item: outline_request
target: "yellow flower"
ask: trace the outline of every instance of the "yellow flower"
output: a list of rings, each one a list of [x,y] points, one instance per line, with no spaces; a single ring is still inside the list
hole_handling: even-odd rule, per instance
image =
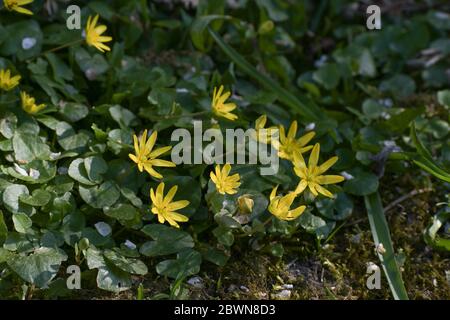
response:
[[[237,193],[237,189],[240,185],[240,177],[237,173],[229,177],[229,173],[231,169],[231,165],[227,163],[223,167],[221,171],[220,165],[216,165],[215,169],[215,173],[213,172],[210,173],[210,177],[215,185],[218,192],[222,194],[233,194]]]
[[[0,89],[7,91],[11,90],[18,85],[21,78],[21,77],[22,76],[18,75],[11,77],[11,73],[9,69],[5,70],[4,69],[0,70]]]
[[[33,15],[33,12],[27,9],[20,7],[22,6],[33,2],[35,0],[3,0],[4,6],[7,10],[12,11],[17,11],[15,12],[31,15]]]
[[[278,129],[277,127],[273,126],[268,128],[264,128],[266,124],[267,120],[267,116],[266,115],[262,115],[256,120],[255,125],[255,131],[256,131],[253,137],[256,140],[262,143],[266,143],[267,144],[271,143],[271,138],[277,133]]]
[[[129,154],[129,156],[138,166],[139,171],[141,172],[145,169],[150,175],[160,180],[163,176],[153,169],[154,166],[167,167],[174,167],[176,166],[173,162],[165,160],[157,159],[157,157],[169,151],[173,147],[169,146],[159,148],[153,151],[152,150],[155,144],[157,137],[157,133],[158,132],[154,131],[147,141],[147,130],[145,130],[139,141],[137,135],[133,135],[134,143],[135,154]]]
[[[337,175],[323,175],[329,168],[335,164],[339,157],[334,156],[318,167],[318,162],[320,150],[320,145],[316,143],[309,157],[308,166],[307,166],[301,153],[296,153],[294,156],[294,171],[301,179],[295,191],[296,195],[304,191],[307,186],[316,197],[319,193],[328,197],[333,197],[333,194],[321,185],[334,184],[344,181],[344,177]]]
[[[240,196],[237,201],[238,203],[239,212],[243,214],[248,214],[252,213],[254,205],[254,201],[251,197],[250,195],[246,194],[241,196]]]
[[[311,140],[315,136],[315,132],[310,132],[296,139],[297,129],[297,121],[293,121],[291,125],[288,132],[286,137],[284,126],[280,126],[280,137],[279,143],[274,143],[274,147],[278,150],[279,157],[288,160],[293,161],[293,155],[297,153],[303,153],[309,151],[313,146],[306,146]]]
[[[159,223],[163,223],[166,221],[168,221],[170,225],[179,228],[178,222],[187,222],[189,219],[185,216],[174,211],[182,209],[189,205],[190,201],[184,200],[176,201],[172,202],[179,186],[173,186],[169,191],[165,197],[164,194],[164,189],[165,185],[162,181],[158,186],[155,193],[152,187],[150,190],[150,196],[152,203],[152,207],[151,211],[158,216]]]
[[[301,215],[305,211],[306,207],[304,204],[294,209],[290,210],[290,208],[297,195],[295,192],[290,192],[284,196],[276,196],[278,185],[272,191],[269,199],[270,201],[268,209],[273,215],[282,220],[290,221],[295,219]]]
[[[229,98],[231,94],[229,91],[222,94],[224,88],[222,84],[217,92],[216,86],[214,89],[212,102],[211,106],[214,114],[220,117],[223,117],[232,121],[237,120],[238,116],[230,112],[237,108],[235,103],[224,103]]]
[[[103,43],[112,41],[112,37],[106,36],[101,36],[108,28],[104,25],[97,25],[99,15],[97,14],[93,19],[89,15],[85,31],[86,35],[86,41],[88,45],[96,47],[99,51],[103,52],[112,50],[108,46]]]
[[[20,94],[21,96],[22,106],[23,110],[27,112],[29,114],[35,114],[45,108],[47,106],[44,104],[36,105],[35,100],[33,97],[22,91]]]

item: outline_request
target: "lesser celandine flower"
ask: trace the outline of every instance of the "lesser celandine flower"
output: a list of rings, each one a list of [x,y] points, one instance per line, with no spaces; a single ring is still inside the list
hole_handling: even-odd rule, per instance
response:
[[[164,189],[165,185],[162,181],[158,186],[155,193],[152,187],[150,190],[150,196],[152,203],[152,207],[151,211],[158,216],[158,221],[161,223],[168,221],[170,225],[179,228],[178,222],[187,222],[189,219],[185,216],[174,211],[182,209],[188,206],[190,202],[186,200],[172,201],[177,191],[178,186],[173,186],[169,191],[165,197],[164,194]]]
[[[37,105],[35,102],[35,98],[22,91],[20,94],[21,96],[22,106],[23,110],[27,112],[29,114],[35,114],[45,108],[46,106],[45,104],[41,104]]]
[[[304,135],[297,139],[296,137],[297,131],[297,121],[293,121],[288,131],[288,133],[286,136],[284,126],[281,125],[279,131],[280,129],[279,143],[274,143],[274,147],[278,150],[279,157],[288,160],[293,161],[293,155],[296,153],[303,153],[309,151],[313,147],[307,145],[315,135],[315,132],[310,132]]]
[[[233,194],[237,193],[237,190],[240,185],[240,177],[237,173],[233,175],[229,176],[229,173],[231,169],[231,165],[226,163],[221,170],[220,165],[216,165],[215,169],[215,173],[213,172],[210,173],[210,177],[216,187],[217,191],[221,194]]]
[[[225,118],[232,121],[237,120],[238,116],[230,112],[237,108],[236,103],[224,103],[229,98],[231,94],[229,91],[223,92],[224,88],[222,84],[218,91],[216,87],[214,89],[212,102],[211,105],[213,113],[218,116]]]
[[[267,117],[266,115],[262,115],[256,120],[255,125],[255,134],[254,139],[262,143],[268,144],[271,143],[271,139],[274,134],[278,131],[278,128],[274,126],[267,128],[265,128],[265,126],[267,121]]]
[[[8,69],[5,70],[4,69],[0,70],[0,89],[7,91],[11,90],[16,87],[19,83],[21,77],[22,76],[18,75],[11,77],[11,71]]]
[[[279,219],[289,221],[296,219],[298,217],[305,211],[306,207],[304,204],[296,208],[291,210],[291,206],[297,195],[297,194],[293,192],[289,192],[286,196],[277,196],[277,191],[278,185],[272,191],[269,198],[270,202],[268,208],[269,212],[270,212]]]
[[[333,197],[333,194],[328,190],[321,185],[323,185],[339,183],[343,181],[344,177],[337,175],[323,175],[331,166],[335,164],[338,159],[336,156],[332,157],[321,165],[318,165],[320,146],[317,142],[314,146],[309,158],[307,166],[301,153],[294,154],[294,171],[301,179],[295,191],[298,194],[304,191],[307,186],[316,197],[319,193],[327,197]]]
[[[101,36],[108,28],[104,25],[97,25],[99,16],[98,14],[93,18],[89,15],[85,31],[86,35],[86,41],[88,45],[96,47],[101,52],[109,51],[112,49],[103,43],[112,41],[112,37],[108,36]]]
[[[27,4],[31,3],[35,0],[3,0],[4,6],[7,10],[12,11],[16,11],[16,12],[24,14],[31,15],[34,13],[28,9],[21,7]]]
[[[129,156],[138,166],[139,171],[141,172],[145,170],[152,176],[160,180],[163,176],[156,171],[152,168],[156,166],[165,167],[174,167],[176,166],[173,162],[165,160],[157,159],[157,158],[168,151],[173,147],[169,146],[163,147],[153,150],[156,142],[158,132],[154,131],[147,141],[147,130],[145,130],[140,139],[135,135],[133,135],[134,143],[135,154],[129,154]]]

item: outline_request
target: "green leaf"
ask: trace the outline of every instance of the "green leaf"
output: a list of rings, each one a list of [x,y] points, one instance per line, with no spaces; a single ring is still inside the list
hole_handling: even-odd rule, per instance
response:
[[[144,275],[147,274],[148,270],[146,266],[141,260],[135,259],[126,258],[113,250],[105,250],[104,255],[105,259],[121,270],[128,273],[140,275]]]
[[[148,256],[156,256],[167,255],[179,252],[181,250],[187,248],[194,248],[194,241],[190,235],[186,232],[163,225],[159,224],[150,224],[152,225],[147,225],[142,228],[141,231],[152,238],[155,241],[149,241],[144,243],[140,249],[141,254]]]
[[[5,249],[0,247],[0,264],[6,262],[12,258],[14,254],[11,252]]]
[[[90,80],[94,80],[103,74],[109,69],[109,65],[103,55],[96,53],[92,56],[82,47],[78,47],[74,49],[75,53],[75,59],[81,70],[85,73],[86,77]]]
[[[19,201],[19,197],[22,195],[30,195],[27,187],[23,185],[12,184],[5,188],[2,196],[3,204],[7,210],[13,213],[23,212],[30,211],[26,209],[26,205],[21,204]]]
[[[200,266],[202,259],[201,254],[195,250],[189,249],[185,249],[178,254],[176,260],[172,259],[163,261],[157,264],[156,269],[157,273],[174,279],[196,274],[200,271]]]
[[[109,208],[105,208],[104,211],[107,216],[114,218],[118,220],[133,220],[135,217],[139,215],[139,213],[136,208],[131,205],[121,203],[116,206]]]
[[[104,265],[98,268],[97,280],[97,284],[98,288],[116,293],[130,289],[132,284],[130,274],[121,270],[110,263],[105,263]]]
[[[35,206],[40,207],[44,206],[49,202],[51,198],[51,194],[47,191],[41,189],[37,189],[32,192],[32,195],[30,195],[22,194],[19,198],[20,202],[27,204],[31,206]]]
[[[176,90],[171,88],[161,88],[157,87],[157,88],[152,89],[150,93],[147,98],[150,103],[151,104],[156,106],[158,115],[168,115],[172,112],[176,97]]]
[[[15,132],[13,138],[13,147],[16,160],[24,162],[30,162],[36,159],[44,160],[48,160],[50,155],[50,150],[49,146],[42,142],[41,138],[37,135],[33,135],[28,131],[22,127],[19,127]]]
[[[109,112],[111,116],[119,125],[122,129],[125,129],[133,126],[137,124],[137,119],[136,117],[132,112],[125,108],[119,105],[114,105],[109,108]]]
[[[327,224],[327,222],[323,219],[322,218],[312,214],[310,212],[306,211],[299,218],[299,222],[300,224],[307,232],[315,234],[318,238],[318,239],[322,239],[327,237],[330,232],[332,231],[332,227],[330,228],[331,225]]]
[[[438,102],[443,106],[450,108],[450,90],[446,89],[448,90],[443,90],[438,92],[437,95]]]
[[[340,72],[338,66],[334,63],[330,63],[323,66],[319,69],[313,74],[313,79],[318,83],[322,85],[325,89],[330,90],[336,88],[339,83],[340,79]]]
[[[69,103],[64,103],[59,110],[59,111],[62,115],[64,119],[65,120],[69,122],[76,122],[84,118],[89,114],[89,110],[88,107],[82,104],[77,103],[73,103],[67,102]]]
[[[426,108],[421,107],[419,108],[409,108],[398,114],[394,115],[388,120],[383,123],[390,131],[397,133],[401,133],[406,130],[411,122],[419,116],[423,114]]]
[[[106,181],[99,186],[87,187],[80,185],[79,190],[81,198],[88,204],[94,208],[98,208],[109,207],[113,205],[118,200],[120,196],[120,192],[116,184],[110,181]]]
[[[217,249],[208,245],[204,245],[200,248],[202,255],[203,259],[222,267],[225,266],[230,257],[230,255],[225,253],[224,251]]]
[[[416,89],[416,85],[414,80],[409,76],[402,74],[397,74],[392,77],[384,81],[382,81],[379,87],[381,91],[389,92],[391,94],[395,97],[400,98],[405,98],[413,94]]]
[[[377,176],[372,173],[363,170],[359,168],[350,171],[350,173],[353,177],[352,179],[348,180],[344,183],[344,190],[348,193],[359,196],[363,196],[368,195],[375,192],[378,188],[379,183]]]
[[[336,194],[336,197],[332,199],[327,198],[318,200],[316,200],[315,204],[320,214],[326,218],[338,221],[344,220],[348,218],[352,214],[354,205],[352,199],[343,192],[341,192]]]
[[[49,62],[51,67],[52,67],[55,80],[64,83],[63,80],[69,80],[69,81],[73,80],[73,72],[65,62],[55,54],[53,53],[46,53],[45,56]]]
[[[15,230],[20,233],[27,233],[28,229],[31,228],[32,224],[32,220],[24,213],[14,213],[12,217],[12,218],[14,225]]]
[[[38,22],[28,18],[27,20],[7,25],[5,29],[8,35],[14,35],[7,37],[5,42],[0,47],[0,55],[5,56],[10,55],[14,55],[21,61],[37,56],[41,51],[43,39],[43,35]],[[27,46],[25,48],[22,44],[26,42]]]
[[[385,250],[384,254],[377,250],[377,254],[381,262],[390,287],[393,295],[396,300],[407,300],[408,296],[402,279],[401,273],[396,260],[393,246],[388,225],[384,213],[380,197],[378,192],[365,196],[365,204],[374,241],[376,248],[380,248],[380,244]]]
[[[56,127],[56,131],[58,142],[63,149],[67,151],[72,151],[79,152],[83,151],[90,139],[90,137],[87,132],[83,131],[76,133],[72,126],[65,122],[60,121]]]
[[[90,156],[92,157],[85,158],[84,161],[84,166],[86,170],[86,172],[90,180],[96,183],[101,183],[103,179],[102,175],[107,172],[108,168],[108,166],[104,159],[98,156]]]
[[[85,166],[85,160],[81,158],[80,158],[73,160],[70,165],[68,171],[68,175],[75,180],[83,184],[88,185],[96,185],[96,182],[94,182],[90,180]]]
[[[18,123],[17,117],[13,114],[8,112],[4,114],[2,114],[2,119],[0,119],[0,132],[5,138],[9,139],[13,137],[17,126],[17,121]]]
[[[27,256],[17,254],[12,258],[7,261],[9,267],[25,281],[35,285],[40,288],[46,287],[57,274],[59,270],[62,261],[67,261],[67,255],[60,249],[42,247],[35,250],[34,252]]]
[[[40,184],[45,183],[51,180],[55,177],[57,169],[55,164],[51,162],[43,160],[34,160],[20,167],[28,173],[24,175],[18,172],[16,167],[11,167],[6,169],[6,173],[15,178],[26,182],[32,184]]]
[[[217,238],[218,242],[228,247],[232,246],[234,242],[234,236],[232,230],[221,226],[217,227],[213,230],[213,235]]]

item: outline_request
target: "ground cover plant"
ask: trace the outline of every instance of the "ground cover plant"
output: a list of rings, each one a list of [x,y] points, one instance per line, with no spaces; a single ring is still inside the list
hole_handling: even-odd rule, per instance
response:
[[[449,200],[450,166],[449,114],[450,100],[450,5],[445,1],[380,1],[382,28],[371,30],[366,26],[368,1],[325,1],[251,0],[172,1],[122,0],[98,1],[33,0],[3,0],[0,4],[0,297],[6,299],[215,299],[219,298],[290,299],[450,299],[450,211]],[[247,140],[228,154],[226,132],[253,129]],[[252,143],[277,155],[276,170],[267,174],[274,158],[251,162]],[[381,286],[370,287],[370,276],[381,270]],[[235,163],[241,154],[248,156],[243,163]]]

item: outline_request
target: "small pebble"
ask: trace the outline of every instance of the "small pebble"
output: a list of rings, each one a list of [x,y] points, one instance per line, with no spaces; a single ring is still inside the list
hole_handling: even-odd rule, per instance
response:
[[[201,278],[197,276],[190,278],[187,282],[187,283],[195,288],[200,289],[204,288],[204,286],[202,278]]]
[[[112,229],[107,223],[103,222],[99,222],[95,224],[95,227],[99,234],[105,237],[112,233]]]
[[[26,37],[22,39],[22,46],[23,50],[29,50],[35,46],[37,41],[35,38],[27,37]]]
[[[276,294],[274,294],[272,295],[274,299],[289,299],[291,296],[291,291],[289,290],[282,290],[282,291]]]

